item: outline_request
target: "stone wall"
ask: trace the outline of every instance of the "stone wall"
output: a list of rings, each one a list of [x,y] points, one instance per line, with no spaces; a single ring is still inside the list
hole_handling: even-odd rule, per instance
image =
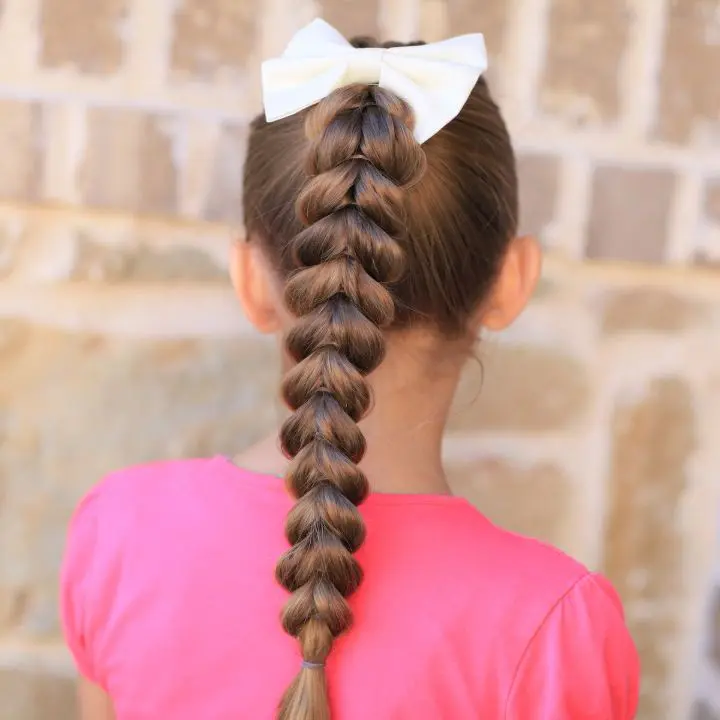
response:
[[[239,201],[246,123],[259,108],[258,58],[278,51],[295,28],[319,12],[345,31],[406,39],[484,30],[494,62],[490,77],[516,138],[522,182],[524,228],[539,233],[550,251],[544,281],[531,308],[511,332],[482,344],[485,383],[471,364],[453,415],[445,453],[456,487],[501,524],[554,542],[610,576],[622,594],[644,664],[642,720],[709,720],[720,717],[720,640],[716,558],[720,408],[720,201],[720,0],[234,0],[5,0],[0,3],[0,584],[0,720],[71,720],[72,668],[57,636],[56,577],[67,517],[81,493],[106,471],[124,464],[162,457],[236,452],[277,422],[275,352],[245,326],[225,280],[225,258],[229,241],[241,223]]]

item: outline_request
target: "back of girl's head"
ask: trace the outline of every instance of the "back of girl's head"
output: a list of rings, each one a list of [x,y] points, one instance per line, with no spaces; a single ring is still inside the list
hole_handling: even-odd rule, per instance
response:
[[[365,378],[383,361],[387,330],[421,326],[451,339],[471,333],[472,318],[489,292],[517,226],[517,186],[513,152],[506,127],[482,77],[457,117],[421,146],[413,137],[413,110],[394,93],[374,85],[350,85],[336,90],[309,110],[270,124],[259,118],[253,123],[245,172],[244,211],[248,238],[261,246],[285,284],[285,303],[296,319],[286,337],[286,349],[295,364],[283,380],[282,394],[292,413],[281,429],[281,445],[291,461],[285,482],[297,501],[288,518],[286,532],[291,548],[278,562],[277,579],[291,594],[281,620],[286,631],[298,639],[303,663],[280,705],[281,720],[327,720],[330,716],[324,668],[335,637],[350,628],[352,617],[346,599],[361,583],[362,571],[353,555],[364,540],[364,525],[357,507],[368,494],[368,482],[358,465],[365,451],[365,440],[357,424],[370,408],[370,390]],[[373,45],[370,40],[354,41],[355,47]]]

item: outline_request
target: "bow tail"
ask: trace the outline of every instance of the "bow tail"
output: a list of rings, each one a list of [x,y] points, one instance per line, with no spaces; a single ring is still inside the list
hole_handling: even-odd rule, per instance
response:
[[[380,85],[394,92],[410,104],[416,117],[415,136],[420,144],[424,143],[452,120],[459,114],[476,83],[478,78],[477,69],[466,65],[450,63],[441,64],[416,57],[410,58],[398,56],[387,56],[381,74]]]

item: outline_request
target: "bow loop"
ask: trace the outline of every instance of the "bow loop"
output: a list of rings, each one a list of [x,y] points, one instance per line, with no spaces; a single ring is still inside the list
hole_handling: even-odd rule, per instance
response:
[[[441,42],[417,46],[388,48],[355,48],[336,30],[325,21],[316,19],[293,37],[281,57],[265,61],[262,66],[262,82],[266,120],[270,122],[292,115],[317,103],[337,88],[353,83],[376,84],[394,92],[412,107],[416,117],[415,136],[419,143],[423,143],[455,118],[467,100],[478,79],[487,68],[487,55],[483,36],[479,34],[464,35]]]

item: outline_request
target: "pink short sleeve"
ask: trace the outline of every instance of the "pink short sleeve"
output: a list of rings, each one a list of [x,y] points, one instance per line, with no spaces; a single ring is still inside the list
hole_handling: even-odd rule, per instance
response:
[[[71,521],[61,573],[60,604],[61,621],[66,642],[82,675],[100,685],[94,664],[90,645],[91,621],[88,611],[93,593],[94,577],[94,566],[97,555],[98,531],[98,509],[99,499],[96,493],[92,492],[80,504]]]
[[[632,720],[636,714],[639,691],[639,663],[636,650],[625,624],[620,600],[609,582],[599,575],[583,576],[552,610],[531,642],[518,668],[508,700],[506,720],[610,720]]]

